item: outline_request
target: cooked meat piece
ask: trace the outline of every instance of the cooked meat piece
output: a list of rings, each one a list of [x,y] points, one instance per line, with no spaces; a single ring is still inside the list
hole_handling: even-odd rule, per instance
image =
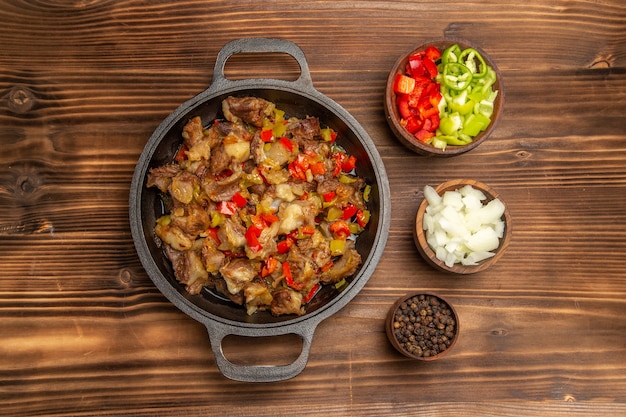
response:
[[[225,219],[218,231],[218,236],[221,242],[218,249],[225,251],[237,252],[238,250],[246,245],[246,240],[245,236],[246,228],[234,217]]]
[[[169,193],[178,201],[184,204],[189,204],[193,200],[194,190],[199,184],[199,179],[194,174],[184,171],[174,176],[168,188]]]
[[[155,227],[155,234],[168,246],[170,246],[174,249],[180,251],[190,250],[194,243],[194,238],[186,234],[178,227],[158,221]]]
[[[219,180],[207,179],[201,184],[203,190],[209,199],[215,202],[230,200],[234,194],[240,190],[240,179],[242,178],[243,172],[238,164],[232,164],[232,170],[225,171],[231,174],[227,177]]]
[[[272,303],[273,298],[271,293],[265,285],[256,282],[252,282],[245,285],[243,292],[247,309],[247,313],[251,315],[259,309],[264,310]]]
[[[220,272],[226,283],[228,290],[231,294],[235,294],[241,291],[247,283],[251,282],[258,273],[258,272],[253,266],[250,260],[241,258],[235,258],[226,263],[223,267],[220,268]]]
[[[204,264],[207,271],[212,274],[216,274],[226,261],[226,257],[223,252],[218,249],[215,244],[210,238],[206,238],[203,242],[201,253]]]
[[[220,174],[224,171],[229,169],[231,164],[231,157],[226,151],[223,144],[218,146],[212,151],[210,167],[210,171],[212,175],[216,176]]]
[[[262,183],[260,184],[254,184],[248,187],[248,189],[250,192],[255,194],[259,196],[259,197],[263,196],[263,195],[267,189],[268,188],[266,184]]]
[[[264,159],[265,161],[266,155],[264,149],[264,143],[261,139],[259,132],[257,132],[253,137],[250,144],[250,152],[253,160],[256,165],[260,164]]]
[[[291,134],[294,139],[299,140],[313,140],[321,135],[321,130],[319,120],[317,117],[306,117],[305,119],[301,119],[290,122],[287,126],[287,133]],[[318,144],[319,144],[319,141],[314,141]]]
[[[186,286],[186,290],[193,295],[198,294],[208,282],[208,273],[204,267],[202,260],[198,253],[195,251],[188,251],[182,252],[176,251],[170,248],[166,248],[166,253],[172,264],[177,280]]]
[[[345,252],[333,265],[329,270],[321,274],[320,281],[324,283],[335,283],[346,277],[347,277],[355,273],[361,262],[361,256],[355,249],[350,247],[351,248],[346,248]]]
[[[213,125],[215,128],[210,130],[215,132],[218,137],[220,142],[227,136],[233,134],[238,137],[247,138],[251,135],[247,125],[240,122],[234,123],[227,121],[221,121],[217,122]]]
[[[206,210],[197,204],[190,204],[173,211],[171,218],[171,225],[178,227],[186,234],[193,237],[197,237],[200,233],[205,231],[210,226],[210,217]],[[177,215],[178,212],[182,212],[182,215]]]
[[[221,184],[215,181],[205,182],[203,185],[203,189],[209,198],[211,200],[215,202],[226,201],[230,200],[236,192],[240,191],[240,187],[238,182],[236,182]]]
[[[262,127],[264,116],[270,116],[275,107],[274,104],[263,99],[254,97],[243,97],[239,98],[230,96],[222,102],[222,109],[226,119],[234,123],[238,122],[240,120],[257,127]]]
[[[184,126],[182,136],[187,147],[191,148],[197,144],[198,142],[202,140],[204,136],[203,132],[204,130],[201,118],[197,116],[193,118]]]
[[[316,230],[309,238],[297,240],[297,248],[306,258],[312,262],[315,269],[319,269],[326,265],[331,260],[331,256],[328,242],[320,230]]]
[[[166,193],[170,185],[173,177],[178,174],[181,170],[178,164],[173,164],[173,163],[150,169],[147,179],[146,187],[151,187],[156,186],[159,190]]]
[[[304,313],[304,309],[302,306],[302,295],[298,292],[286,288],[273,292],[273,300],[271,304],[271,313],[276,316],[290,314],[302,315]]]

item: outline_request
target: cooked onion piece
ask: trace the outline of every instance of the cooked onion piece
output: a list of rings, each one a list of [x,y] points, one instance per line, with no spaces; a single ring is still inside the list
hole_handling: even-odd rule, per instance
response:
[[[456,263],[460,263],[464,265],[476,265],[481,261],[496,255],[493,251],[497,249],[504,234],[505,225],[502,218],[505,208],[504,204],[497,198],[485,203],[487,197],[479,190],[467,185],[455,191],[446,191],[441,197],[433,187],[427,185],[424,189],[424,196],[428,203],[422,224],[428,244],[435,253],[437,258],[450,267]]]

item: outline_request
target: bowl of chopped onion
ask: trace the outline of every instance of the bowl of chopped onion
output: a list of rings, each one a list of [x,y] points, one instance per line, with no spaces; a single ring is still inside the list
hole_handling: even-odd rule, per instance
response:
[[[458,274],[471,274],[483,271],[497,262],[505,252],[511,237],[511,218],[508,209],[497,192],[489,186],[479,181],[468,179],[459,179],[446,182],[434,187],[424,186],[424,199],[417,210],[414,238],[418,251],[429,264],[441,271]]]
[[[458,155],[474,149],[487,139],[493,131],[502,111],[504,95],[500,71],[490,56],[478,46],[466,40],[451,38],[438,38],[416,45],[398,59],[389,74],[385,90],[384,109],[388,123],[393,133],[406,147],[422,155],[443,157]]]

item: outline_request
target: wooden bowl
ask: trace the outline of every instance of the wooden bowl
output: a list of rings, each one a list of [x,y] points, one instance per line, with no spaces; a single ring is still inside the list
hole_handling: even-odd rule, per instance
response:
[[[425,198],[418,208],[415,221],[414,236],[415,243],[419,252],[426,261],[436,269],[445,272],[456,274],[471,274],[480,272],[485,270],[496,263],[503,255],[509,243],[511,236],[511,219],[508,208],[505,203],[505,209],[502,217],[505,226],[503,235],[493,257],[481,261],[476,265],[464,265],[457,263],[449,267],[441,260],[437,258],[435,252],[427,242],[426,234],[423,228],[423,221],[428,202]],[[460,189],[465,186],[469,185],[485,194],[486,198],[483,202],[483,205],[497,198],[504,203],[497,192],[487,185],[478,181],[469,179],[456,179],[441,184],[434,188],[439,195],[443,195],[447,191],[454,191]]]
[[[466,40],[454,38],[437,38],[415,46],[408,52],[401,56],[397,61],[390,72],[387,80],[384,103],[384,108],[387,121],[393,133],[406,147],[419,154],[429,156],[446,157],[458,155],[474,149],[487,139],[493,131],[501,114],[504,101],[504,94],[501,73],[492,58],[478,46]],[[394,80],[397,73],[404,73],[410,55],[416,52],[423,51],[430,45],[438,47],[441,51],[456,43],[463,49],[470,47],[476,49],[482,56],[485,61],[496,73],[496,81],[493,87],[499,91],[494,104],[494,109],[490,125],[482,132],[475,136],[471,143],[461,146],[448,145],[444,150],[440,149],[419,140],[406,129],[401,123],[401,119],[396,102],[396,94],[393,88]]]
[[[407,357],[423,361],[432,361],[440,358],[447,354],[457,342],[460,327],[457,313],[451,304],[440,296],[430,293],[410,293],[398,299],[389,310],[385,323],[385,328],[389,341],[396,350]],[[434,336],[436,342],[431,341]]]

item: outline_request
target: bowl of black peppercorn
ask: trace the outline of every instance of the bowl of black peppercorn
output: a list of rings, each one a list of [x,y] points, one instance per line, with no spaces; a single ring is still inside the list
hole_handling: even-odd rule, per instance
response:
[[[459,325],[457,313],[450,303],[438,295],[429,293],[412,293],[399,298],[390,309],[385,322],[386,332],[389,340],[396,350],[405,356],[416,360],[429,361],[439,359],[448,353],[456,343],[459,333]]]

